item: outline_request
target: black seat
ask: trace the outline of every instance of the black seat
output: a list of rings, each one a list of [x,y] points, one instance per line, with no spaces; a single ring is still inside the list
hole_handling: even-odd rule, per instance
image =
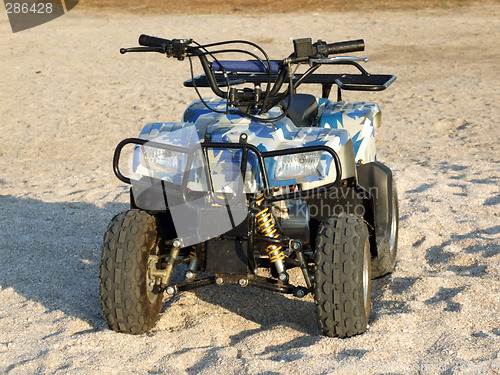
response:
[[[308,94],[299,93],[293,95],[292,105],[288,112],[288,116],[297,127],[303,127],[312,126],[317,117],[318,111],[318,105],[315,96]],[[288,103],[289,97],[281,101],[281,103],[286,110]]]

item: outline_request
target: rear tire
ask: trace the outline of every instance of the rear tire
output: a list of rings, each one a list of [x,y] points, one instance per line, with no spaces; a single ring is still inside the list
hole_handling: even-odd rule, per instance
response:
[[[381,277],[389,273],[393,272],[395,268],[397,253],[399,218],[399,213],[396,183],[393,180],[392,187],[392,200],[391,223],[383,240],[382,245],[379,249],[379,255],[373,258],[371,263],[372,273],[372,278],[376,278]]]
[[[370,295],[371,291],[370,266],[370,247],[368,231],[367,227],[363,220],[354,215],[342,213],[336,217],[331,217],[323,220],[319,227],[316,242],[316,265],[314,289],[317,318],[320,331],[326,336],[343,338],[362,333],[367,329],[371,307]]]
[[[160,251],[159,245],[160,241],[159,228],[156,218],[144,211],[133,209],[114,216],[105,234],[100,267],[100,293],[102,309],[106,321],[111,329],[118,332],[134,334],[141,334],[151,329],[158,319],[162,305],[163,293],[157,285],[150,286],[150,281],[148,275],[148,263],[150,255],[159,255]]]

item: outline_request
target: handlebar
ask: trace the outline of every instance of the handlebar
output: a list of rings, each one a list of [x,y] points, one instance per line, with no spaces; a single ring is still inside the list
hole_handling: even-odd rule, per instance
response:
[[[294,46],[294,53],[287,59],[289,63],[298,64],[307,62],[311,59],[322,57],[326,57],[331,54],[337,54],[361,51],[364,51],[364,41],[361,39],[327,44],[326,42],[319,40],[313,44],[311,38],[302,38],[293,40]]]
[[[288,96],[290,100],[287,108],[290,106],[295,89],[318,68],[319,64],[311,65],[310,69],[297,82],[293,82],[292,64],[311,63],[315,59],[322,59],[331,54],[339,54],[352,52],[363,51],[365,46],[362,39],[333,43],[329,44],[320,40],[313,44],[310,38],[294,39],[294,53],[282,60],[270,60],[264,50],[257,45],[246,41],[234,40],[202,45],[196,43],[191,39],[165,39],[143,34],[139,38],[138,42],[141,47],[121,48],[120,53],[135,52],[157,52],[182,60],[187,57],[197,57],[201,63],[208,85],[217,96],[228,100],[228,105],[237,107],[240,114],[253,120],[254,117],[246,112],[250,108],[260,109],[260,113],[264,113],[283,99]],[[230,87],[226,72],[232,72],[267,73],[267,84],[264,92],[258,85],[254,90],[247,88],[241,90],[231,87],[226,91],[222,91],[217,81],[215,71],[222,71]],[[229,52],[242,52],[252,56],[258,60],[252,61],[219,61],[214,55]],[[265,58],[262,59],[248,51],[236,49],[219,49],[215,51],[211,48],[234,43],[245,43],[253,46],[259,50]],[[259,119],[259,121],[272,122],[286,116],[288,108],[282,115],[273,119]],[[288,89],[280,93],[281,88],[285,81],[288,76]],[[200,97],[193,75],[193,71],[191,66],[192,78],[195,89]],[[209,62],[207,58],[209,56],[215,60]],[[238,109],[244,107],[243,111]]]
[[[364,51],[365,47],[364,40],[358,39],[359,40],[354,40],[327,44],[327,54],[336,54],[356,52],[360,51]]]
[[[311,43],[310,39],[301,39],[300,41],[310,45],[306,48],[307,54],[303,54],[304,50],[301,51],[300,56],[294,56],[297,58],[314,58],[318,53],[324,55],[348,53],[353,52],[364,51],[365,47],[364,40],[360,39],[333,43],[328,44],[322,41],[319,41],[313,44]],[[143,34],[139,38],[139,45],[147,47],[158,47],[165,48],[171,45],[175,40],[164,39]],[[296,53],[297,55],[297,48]]]
[[[171,44],[171,40],[155,37],[150,36],[143,34],[139,37],[138,43],[139,41],[139,45],[149,47],[164,47],[170,44]]]

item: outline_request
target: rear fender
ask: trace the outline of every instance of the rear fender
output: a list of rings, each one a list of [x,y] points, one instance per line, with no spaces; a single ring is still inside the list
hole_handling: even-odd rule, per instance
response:
[[[360,102],[351,103],[343,102],[331,102],[322,100],[319,105],[319,113],[321,114],[319,126],[324,128],[343,129],[348,131],[353,141],[354,159],[358,163],[369,163],[376,160],[375,129],[381,126],[381,112],[379,107],[376,103]]]

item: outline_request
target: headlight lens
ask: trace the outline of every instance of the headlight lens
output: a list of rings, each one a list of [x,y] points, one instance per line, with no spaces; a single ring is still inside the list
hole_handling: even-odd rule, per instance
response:
[[[142,146],[140,156],[141,162],[147,169],[152,170],[160,174],[171,175],[175,175],[184,171],[187,163],[187,154],[185,154],[164,149],[154,147]]]
[[[315,152],[310,152],[285,155],[276,157],[275,178],[277,180],[281,180],[297,178],[313,175],[321,175],[323,174],[319,169],[323,151],[317,151]]]

